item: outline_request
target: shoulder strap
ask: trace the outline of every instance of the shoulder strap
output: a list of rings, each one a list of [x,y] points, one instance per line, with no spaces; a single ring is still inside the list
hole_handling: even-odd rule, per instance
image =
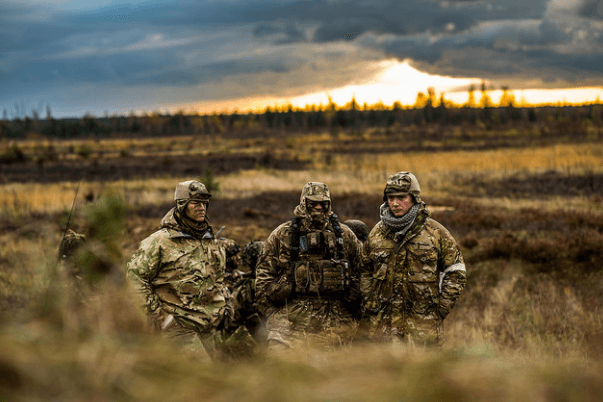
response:
[[[289,264],[289,268],[286,274],[288,280],[292,285],[292,292],[295,293],[295,276],[294,272],[296,263],[299,257],[300,241],[300,226],[301,222],[300,218],[296,217],[291,220],[291,247]]]
[[[336,237],[337,257],[340,259],[344,259],[343,244],[343,231],[339,223],[337,214],[333,214],[329,218],[332,226]]]
[[[292,235],[291,238],[291,250],[290,261],[296,261],[299,257],[300,233],[300,224],[301,222],[299,217],[296,217],[291,220]]]

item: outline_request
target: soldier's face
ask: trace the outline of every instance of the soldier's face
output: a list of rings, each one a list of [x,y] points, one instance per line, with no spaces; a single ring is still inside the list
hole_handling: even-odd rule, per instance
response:
[[[395,217],[401,217],[406,214],[409,210],[414,204],[414,200],[411,195],[407,194],[402,196],[387,196],[387,202],[390,209]]]
[[[324,216],[328,209],[329,205],[329,201],[318,201],[306,200],[306,207],[310,216],[314,219],[320,218],[324,217]]]
[[[185,211],[185,215],[190,219],[197,222],[204,222],[208,203],[207,201],[194,200],[187,203]]]

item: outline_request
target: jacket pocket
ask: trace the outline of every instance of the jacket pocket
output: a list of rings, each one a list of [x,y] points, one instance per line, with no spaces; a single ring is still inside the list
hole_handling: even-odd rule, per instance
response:
[[[408,304],[411,307],[412,313],[420,315],[426,315],[436,311],[438,304],[439,297],[438,294],[438,283],[435,281],[423,281],[419,282],[415,281],[408,282],[410,300]]]
[[[439,279],[437,273],[438,251],[429,244],[421,244],[411,244],[408,249],[407,259],[409,279],[412,282],[435,282]]]

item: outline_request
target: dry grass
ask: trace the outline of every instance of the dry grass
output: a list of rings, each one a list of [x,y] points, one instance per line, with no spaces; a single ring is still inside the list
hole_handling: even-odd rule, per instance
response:
[[[405,168],[417,172],[425,199],[434,207],[434,217],[448,227],[459,240],[467,258],[470,282],[446,322],[447,343],[442,350],[415,349],[396,345],[359,344],[347,349],[328,352],[313,349],[268,359],[263,356],[226,363],[212,363],[147,333],[136,296],[123,281],[123,265],[138,243],[154,229],[172,201],[175,182],[196,177],[159,177],[147,180],[104,182],[82,182],[70,226],[88,234],[110,249],[119,244],[109,264],[91,264],[104,270],[80,293],[56,261],[57,248],[78,183],[5,183],[0,194],[0,344],[0,400],[123,401],[245,400],[250,401],[416,401],[518,401],[597,401],[603,393],[602,300],[603,286],[600,255],[603,250],[601,188],[588,195],[522,193],[506,196],[488,194],[511,179],[532,182],[550,171],[563,178],[600,174],[603,169],[602,144],[573,145],[529,149],[465,152],[332,155],[317,152],[313,167],[299,172],[260,168],[217,176],[221,191],[209,210],[214,226],[227,225],[225,234],[240,242],[265,237],[275,225],[289,218],[304,184],[311,180],[329,183],[336,210],[343,219],[356,217],[375,224],[385,178],[391,173]],[[213,150],[247,144],[258,149],[287,146],[286,139],[227,141],[216,138],[199,141],[198,146],[211,144]],[[333,136],[320,135],[288,141],[296,152],[331,143]],[[135,143],[139,150],[156,149],[157,143],[147,140]],[[108,212],[107,196],[124,202]],[[133,146],[117,141],[112,146]],[[181,145],[172,145],[176,153]]]
[[[381,192],[383,184],[389,174],[402,170],[414,171],[420,179],[423,193],[433,196],[443,196],[460,193],[459,183],[468,182],[475,176],[493,181],[524,174],[538,174],[547,171],[554,171],[566,174],[600,174],[603,170],[603,144],[588,144],[560,145],[530,149],[509,149],[482,151],[439,152],[436,157],[431,153],[402,153],[337,155],[325,154],[323,150],[310,155],[304,147],[295,150],[311,161],[315,167],[299,171],[285,171],[270,169],[245,170],[220,176],[221,197],[229,198],[253,196],[267,191],[284,190],[298,190],[308,181],[313,180],[329,183],[333,193],[365,193],[369,194]],[[75,189],[74,183],[40,184],[9,183],[2,185],[0,196],[0,208],[15,213],[19,207],[27,211],[55,211],[70,205]],[[166,177],[148,179],[98,183],[92,182],[83,183],[80,196],[97,195],[106,187],[117,189],[132,203],[147,203],[166,198],[172,190],[174,181],[192,177]],[[103,140],[101,148],[107,150],[122,144],[124,140]],[[323,140],[325,136],[309,135],[296,140],[302,144],[306,143],[315,144],[316,138]],[[234,140],[214,140],[221,148],[234,149]],[[275,144],[265,143],[259,149],[269,149],[276,153],[280,152]],[[136,147],[145,152],[144,144],[154,144],[149,140],[141,140],[142,144]],[[216,153],[216,148],[208,148],[204,142],[202,148]],[[551,204],[556,208],[561,202],[550,199]],[[569,202],[579,205],[582,200],[572,200]],[[165,149],[155,143],[152,149]],[[178,148],[188,143],[183,139]],[[502,199],[493,202],[511,203]],[[188,152],[195,148],[189,144]]]
[[[561,366],[553,366],[550,362],[518,361],[511,357],[494,355],[486,349],[439,352],[407,349],[402,347],[369,345],[348,350],[328,353],[312,350],[266,361],[259,360],[228,365],[212,365],[182,356],[175,349],[151,342],[125,348],[109,339],[102,344],[95,342],[83,342],[73,349],[54,348],[33,355],[28,343],[10,342],[12,353],[4,359],[6,380],[14,390],[16,385],[28,385],[21,394],[6,393],[15,400],[42,401],[41,394],[52,400],[72,401],[83,400],[112,401],[182,401],[199,399],[217,401],[397,401],[403,400],[422,401],[508,401],[519,400],[542,401],[597,401],[603,388],[600,381],[600,365],[585,365],[575,361],[567,361]],[[43,341],[40,346],[55,346]]]

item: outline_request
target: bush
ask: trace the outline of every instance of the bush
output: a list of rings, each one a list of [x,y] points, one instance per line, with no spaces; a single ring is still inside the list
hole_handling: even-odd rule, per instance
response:
[[[24,162],[28,159],[24,153],[17,144],[13,144],[7,148],[0,156],[0,163],[8,164],[15,163]]]
[[[211,169],[207,168],[205,171],[203,176],[199,178],[199,181],[204,184],[209,192],[213,194],[215,193],[219,193],[220,189],[219,184],[216,180],[214,175]]]
[[[601,271],[601,266],[600,262],[603,258],[603,235],[596,230],[587,228],[561,233],[556,233],[551,237],[538,237],[507,232],[503,236],[482,240],[478,251],[470,256],[473,263],[493,259],[519,259],[534,264],[539,272],[545,272],[564,271],[568,269],[579,269],[585,272]],[[471,238],[467,236],[469,243]]]
[[[76,153],[81,157],[84,159],[85,159],[89,158],[92,153],[92,149],[88,146],[87,145],[83,145],[78,148]]]

